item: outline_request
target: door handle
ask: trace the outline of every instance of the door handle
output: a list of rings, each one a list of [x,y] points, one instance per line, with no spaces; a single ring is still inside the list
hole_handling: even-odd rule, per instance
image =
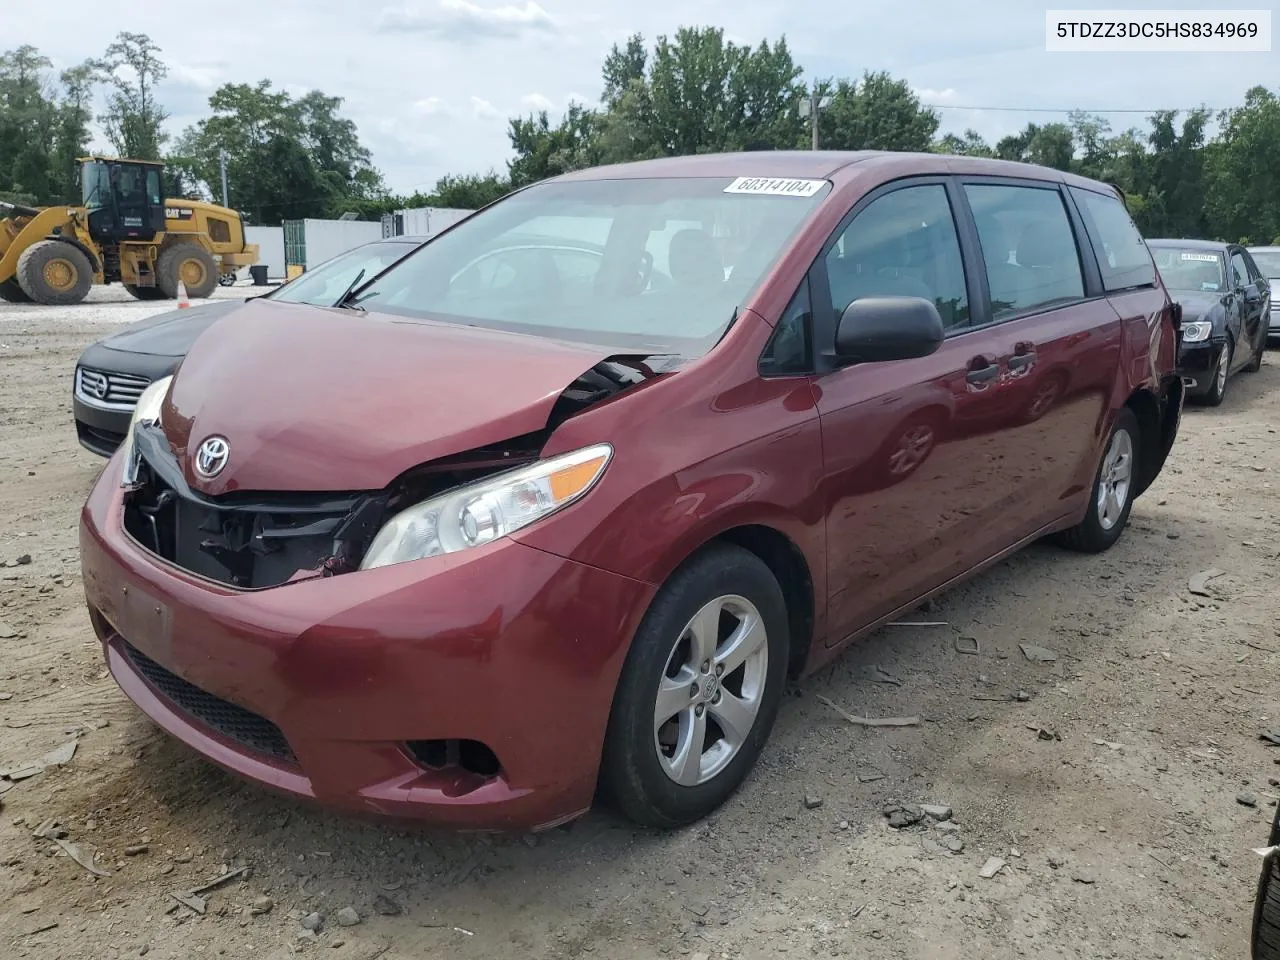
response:
[[[1033,364],[1036,358],[1036,354],[1032,352],[1013,354],[1007,361],[1008,368],[1012,372],[1023,370]]]
[[[983,384],[995,380],[999,374],[999,364],[992,362],[985,366],[977,367],[971,366],[966,375],[967,382],[971,384]],[[977,358],[973,363],[983,363],[986,358]]]

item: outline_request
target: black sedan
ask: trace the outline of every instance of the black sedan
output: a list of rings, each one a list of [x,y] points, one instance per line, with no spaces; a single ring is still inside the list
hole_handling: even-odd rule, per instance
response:
[[[109,457],[124,439],[138,397],[151,382],[172,373],[200,334],[212,324],[243,303],[241,299],[227,299],[156,315],[91,344],[82,354],[74,371],[73,410],[79,441],[88,451]],[[424,237],[399,236],[363,244],[320,264],[262,296],[280,302],[328,306],[336,304],[358,280],[368,280],[424,243]]]
[[[1172,297],[1182,305],[1182,343],[1178,365],[1188,396],[1215,407],[1223,402],[1230,376],[1239,371],[1253,372],[1259,370],[1267,344],[1271,291],[1270,284],[1246,249],[1236,244],[1200,240],[1158,239],[1147,241],[1163,280]]]

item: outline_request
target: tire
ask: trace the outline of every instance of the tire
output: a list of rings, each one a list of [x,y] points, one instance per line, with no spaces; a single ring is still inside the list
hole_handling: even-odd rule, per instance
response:
[[[1139,453],[1142,449],[1139,424],[1132,410],[1125,406],[1120,412],[1109,436],[1095,476],[1086,517],[1080,524],[1060,534],[1058,540],[1065,548],[1085,553],[1098,553],[1107,550],[1120,539],[1130,514],[1140,471]],[[1116,497],[1103,497],[1105,490],[1110,490]]]
[[[127,291],[135,298],[142,301],[153,301],[167,298],[164,292],[157,287],[144,287],[128,284],[124,284]]]
[[[755,555],[736,545],[716,544],[693,557],[663,585],[642,621],[623,667],[607,729],[601,768],[601,790],[631,820],[646,827],[673,828],[694,822],[713,812],[737,790],[757,759],[775,721],[784,688],[790,644],[786,605],[782,590],[768,567]],[[690,756],[693,733],[701,724],[705,734],[696,761]],[[754,644],[743,660],[732,660],[735,640]],[[724,673],[703,670],[704,662],[730,657]],[[659,690],[666,686],[668,719],[659,724]],[[736,729],[722,718],[738,716]],[[708,615],[722,607],[720,617]],[[682,772],[686,783],[676,782]]]
[[[1251,957],[1255,960],[1280,960],[1280,857],[1272,853],[1264,859],[1255,896],[1255,908],[1253,921]]]
[[[1234,345],[1229,335],[1219,355],[1218,361],[1214,368],[1214,381],[1209,391],[1204,394],[1202,403],[1207,406],[1214,407],[1220,406],[1225,398],[1230,377],[1230,367],[1234,352]]]
[[[94,271],[88,259],[82,251],[68,242],[57,240],[43,240],[29,246],[18,259],[16,277],[23,293],[33,302],[46,305],[69,305],[81,302],[88,293],[94,278]]]
[[[22,289],[15,276],[10,279],[0,283],[0,299],[12,303],[30,303],[31,299]]]
[[[193,299],[204,299],[209,297],[218,283],[219,268],[212,255],[201,247],[190,243],[179,243],[163,251],[157,260],[156,284],[168,299],[175,299],[178,294],[178,284],[180,279],[184,281],[188,296]]]

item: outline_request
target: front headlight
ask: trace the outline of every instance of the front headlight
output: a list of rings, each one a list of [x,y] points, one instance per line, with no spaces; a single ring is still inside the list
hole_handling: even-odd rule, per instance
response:
[[[613,456],[610,444],[598,444],[447,491],[442,495],[405,509],[386,523],[375,537],[360,567],[368,569],[455,552],[488,543],[510,534],[557,511],[582,497],[595,485]]]
[[[135,426],[139,423],[153,423],[159,421],[162,403],[173,377],[167,376],[150,384],[140,395],[133,412],[128,430],[122,444],[124,461],[121,485],[125,487],[132,486],[136,481],[138,469],[138,457],[134,448],[134,436]]]
[[[1213,327],[1212,323],[1207,321],[1192,321],[1184,324],[1182,328],[1184,342],[1202,342],[1209,339],[1212,333]]]

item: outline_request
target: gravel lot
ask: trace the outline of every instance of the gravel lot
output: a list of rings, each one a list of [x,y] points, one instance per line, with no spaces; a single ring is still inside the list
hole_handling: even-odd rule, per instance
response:
[[[101,334],[169,306],[139,303],[114,290],[95,290],[91,302],[70,308],[0,306],[0,723],[0,767],[13,771],[78,737],[73,758],[15,783],[0,781],[0,954],[36,958],[189,957],[474,958],[820,957],[901,958],[1237,958],[1246,955],[1258,859],[1250,850],[1266,841],[1280,753],[1258,739],[1278,711],[1280,576],[1280,364],[1273,352],[1259,374],[1237,376],[1221,409],[1189,409],[1166,473],[1136,507],[1125,539],[1105,557],[1081,557],[1038,545],[946,596],[924,617],[946,626],[885,628],[788,698],[773,739],[748,786],[713,819],[672,835],[646,834],[603,812],[534,840],[460,837],[330,816],[225,777],[151,727],[108,679],[84,611],[76,544],[76,514],[102,462],[78,447],[70,420],[70,377],[78,351]],[[883,810],[894,802],[949,804],[957,828],[890,827]],[[920,715],[919,727],[867,730],[844,723],[819,697],[867,715]],[[243,865],[251,870],[209,892],[203,916],[170,898]],[[85,860],[96,852],[98,877],[34,830],[55,818]],[[1208,596],[1191,595],[1187,578],[1215,567]],[[1021,643],[1050,648],[1057,659],[1033,663]],[[992,856],[1006,864],[991,879],[980,875]],[[978,638],[977,654],[960,653],[959,637]],[[318,934],[303,927],[312,912],[323,918]]]

